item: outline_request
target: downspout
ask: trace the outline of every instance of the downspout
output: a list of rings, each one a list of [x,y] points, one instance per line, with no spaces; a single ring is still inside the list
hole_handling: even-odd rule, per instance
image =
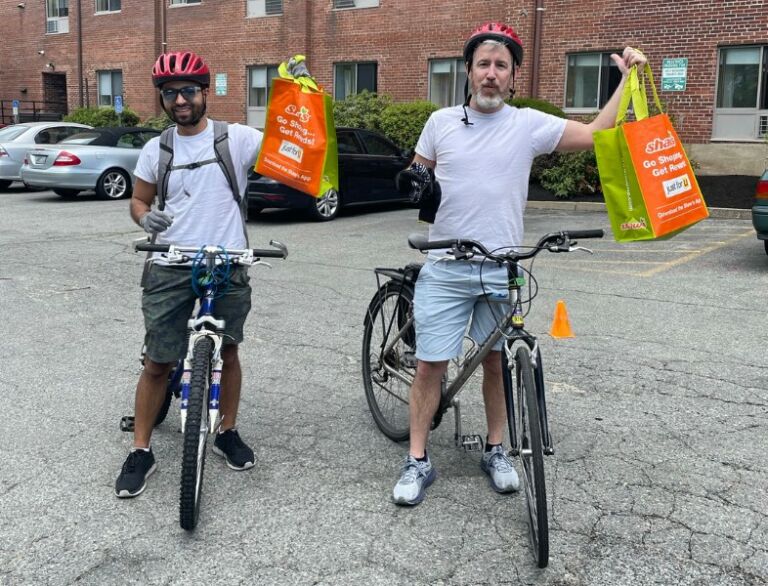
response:
[[[77,43],[77,59],[78,67],[79,89],[79,107],[84,107],[84,91],[83,84],[84,80],[83,65],[83,52],[82,29],[82,9],[81,0],[77,0],[77,26],[78,30]]]
[[[167,31],[166,8],[166,0],[159,0],[161,13],[160,12],[161,24],[161,49],[160,53],[167,53]]]
[[[544,0],[535,0],[535,9],[533,39],[532,72],[531,79],[530,96],[533,98],[538,98],[539,88],[539,72],[541,57],[541,41],[543,24]]]

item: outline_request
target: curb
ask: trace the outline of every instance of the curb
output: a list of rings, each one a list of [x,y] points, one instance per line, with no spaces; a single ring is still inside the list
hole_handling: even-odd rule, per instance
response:
[[[570,211],[606,212],[606,208],[605,203],[593,202],[553,201],[534,201],[528,200],[527,207],[531,209],[545,209]],[[709,209],[711,219],[730,219],[751,220],[751,210],[747,209],[721,208],[710,208]]]

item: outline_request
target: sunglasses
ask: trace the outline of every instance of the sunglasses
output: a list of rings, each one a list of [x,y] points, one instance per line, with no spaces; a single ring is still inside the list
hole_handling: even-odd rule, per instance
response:
[[[198,86],[187,86],[180,88],[167,88],[160,91],[163,100],[170,102],[176,101],[178,95],[181,94],[185,101],[191,102],[198,93],[202,91],[202,88]]]

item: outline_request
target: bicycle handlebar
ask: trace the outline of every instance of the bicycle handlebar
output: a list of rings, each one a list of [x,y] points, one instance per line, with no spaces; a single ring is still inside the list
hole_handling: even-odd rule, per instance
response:
[[[437,249],[450,249],[452,254],[457,258],[471,258],[476,252],[491,260],[503,261],[508,260],[518,261],[531,258],[543,250],[547,250],[551,252],[567,252],[576,238],[601,238],[605,235],[603,229],[592,229],[590,230],[567,230],[547,234],[541,238],[531,251],[523,253],[511,251],[496,254],[489,251],[480,243],[469,239],[452,239],[433,241],[428,241],[426,236],[422,234],[411,234],[408,238],[409,246],[422,252]]]
[[[275,248],[269,249],[225,249],[217,246],[203,247],[203,250],[210,248],[210,252],[219,253],[223,252],[231,256],[238,256],[251,255],[255,258],[287,258],[288,254],[287,246],[275,240],[270,240],[269,244]],[[137,242],[134,247],[136,251],[167,253],[173,251],[180,253],[198,253],[201,249],[201,247],[185,246],[178,246],[170,244],[159,244],[147,242]]]

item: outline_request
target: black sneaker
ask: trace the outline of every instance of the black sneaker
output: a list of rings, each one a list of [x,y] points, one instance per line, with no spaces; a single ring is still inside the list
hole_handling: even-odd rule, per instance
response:
[[[115,493],[118,498],[131,498],[137,496],[143,492],[146,486],[146,480],[157,468],[154,457],[151,451],[145,451],[140,449],[130,452],[124,463],[120,474],[115,483]]]
[[[218,434],[217,434],[212,448],[214,453],[218,455],[226,458],[227,464],[231,469],[240,471],[248,469],[254,466],[255,462],[254,453],[241,439],[238,433],[234,428]]]

